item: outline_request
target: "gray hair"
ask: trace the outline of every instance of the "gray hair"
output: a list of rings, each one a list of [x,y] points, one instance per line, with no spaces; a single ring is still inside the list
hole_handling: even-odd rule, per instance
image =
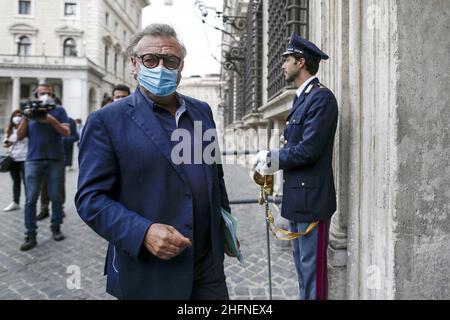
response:
[[[134,35],[130,41],[126,51],[129,57],[137,55],[135,50],[137,45],[140,40],[146,36],[159,37],[172,37],[176,40],[179,45],[181,49],[182,55],[183,60],[187,53],[186,48],[182,42],[180,41],[174,28],[167,24],[152,23],[143,29],[143,30]]]

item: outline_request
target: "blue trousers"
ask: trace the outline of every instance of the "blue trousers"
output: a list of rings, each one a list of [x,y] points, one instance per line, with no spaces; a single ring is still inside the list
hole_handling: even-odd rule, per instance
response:
[[[196,261],[194,265],[194,278],[192,291],[191,295],[190,300],[229,300],[229,296],[227,287],[225,274],[219,279],[215,279],[213,271],[213,256],[211,251],[210,253],[204,256],[200,261]]]
[[[63,215],[61,193],[62,185],[64,182],[64,161],[42,160],[36,161],[25,161],[25,179],[26,193],[25,218],[26,236],[36,235],[37,231],[36,214],[36,206],[40,191],[40,187],[43,179],[45,179],[47,183],[48,195],[52,205],[51,228],[54,231],[59,230],[61,223],[62,225]]]
[[[299,288],[299,300],[326,300],[328,292],[327,265],[327,254],[330,220],[326,221],[321,221],[309,235],[292,240],[292,248],[293,256],[298,276]],[[290,220],[290,230],[293,232],[305,232],[311,223],[297,223]]]

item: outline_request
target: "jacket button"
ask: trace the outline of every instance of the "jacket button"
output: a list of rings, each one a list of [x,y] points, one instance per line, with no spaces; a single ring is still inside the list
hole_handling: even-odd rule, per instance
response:
[[[185,196],[187,199],[191,199],[191,194],[187,193],[186,192]]]
[[[289,125],[290,122],[288,121],[287,120],[286,125]]]
[[[284,144],[287,145],[288,143],[287,139],[286,141],[285,139]]]
[[[305,183],[303,182],[300,184],[303,186],[305,186]]]

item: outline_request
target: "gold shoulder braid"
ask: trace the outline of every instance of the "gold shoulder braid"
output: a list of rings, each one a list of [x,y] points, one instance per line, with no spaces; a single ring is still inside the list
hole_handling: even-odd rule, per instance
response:
[[[280,228],[275,225],[275,223],[272,211],[267,209],[266,219],[268,223],[269,228],[272,233],[278,240],[285,241],[290,241],[298,238],[302,236],[306,236],[313,231],[315,227],[320,223],[318,222],[314,222],[310,224],[305,232],[300,233],[296,233],[285,230]],[[268,208],[268,204],[265,203],[266,196],[273,195],[274,183],[274,176],[263,176],[256,171],[255,171],[253,175],[253,179],[256,184],[260,187],[260,191],[259,204],[262,205],[266,204],[266,208]],[[277,233],[282,233],[285,237],[280,237]]]

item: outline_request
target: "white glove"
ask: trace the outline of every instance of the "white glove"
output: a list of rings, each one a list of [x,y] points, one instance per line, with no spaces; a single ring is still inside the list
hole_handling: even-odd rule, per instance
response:
[[[263,163],[263,164],[267,163],[267,159],[268,157],[269,151],[260,151],[253,159],[252,164],[254,169],[257,167],[258,163]]]
[[[267,176],[272,175],[278,171],[280,170],[279,167],[279,155],[278,151],[272,150],[274,151],[263,151],[259,153],[256,157],[257,160],[259,154],[260,156],[261,161],[258,161],[255,165],[254,163],[254,168],[257,172],[263,176]]]

